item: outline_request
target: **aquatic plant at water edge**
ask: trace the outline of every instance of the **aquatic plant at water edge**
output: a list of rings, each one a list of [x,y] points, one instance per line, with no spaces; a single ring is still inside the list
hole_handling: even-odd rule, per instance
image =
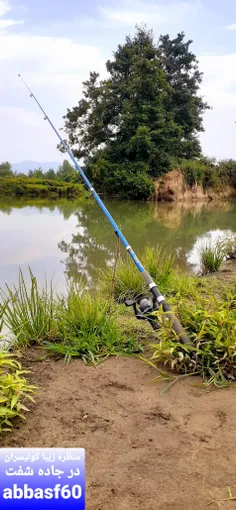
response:
[[[229,233],[221,239],[218,242],[219,249],[224,253],[227,260],[236,259],[236,234],[234,233]]]
[[[18,286],[14,285],[12,289],[7,285],[4,289],[0,289],[0,297],[2,300],[4,312],[2,318],[4,324],[16,338],[17,345],[21,347],[37,344],[53,335],[55,310],[52,284],[52,280],[48,286],[46,281],[44,289],[39,289],[38,283],[30,268],[29,270],[30,281],[28,286],[26,283],[25,277],[20,269],[19,274]]]
[[[222,248],[217,242],[214,246],[213,244],[209,242],[204,245],[200,248],[200,255],[201,269],[203,274],[212,273],[218,271],[221,265],[225,258],[225,248]]]
[[[25,399],[29,399],[33,401],[33,395],[36,389],[34,386],[30,385],[25,377],[28,372],[23,370],[21,365],[11,353],[3,351],[0,351],[0,432],[11,430],[13,418],[18,417],[24,418],[24,412],[29,410],[23,403]]]
[[[132,354],[141,351],[141,345],[131,334],[125,335],[118,323],[116,309],[109,313],[109,303],[98,295],[82,289],[77,284],[70,285],[65,296],[54,296],[52,282],[48,286],[46,281],[44,288],[40,290],[37,280],[29,268],[30,281],[28,286],[21,270],[20,269],[18,286],[14,286],[12,291],[8,286],[0,291],[0,295],[3,302],[3,321],[15,338],[15,345],[20,348],[35,345],[48,348],[52,352],[62,355],[69,359],[75,356],[80,357],[85,361],[96,362],[114,354]]]

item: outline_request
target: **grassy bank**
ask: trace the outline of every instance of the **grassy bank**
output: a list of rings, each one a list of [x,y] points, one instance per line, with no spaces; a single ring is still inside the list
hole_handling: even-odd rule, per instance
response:
[[[14,338],[14,345],[9,344],[10,351],[0,352],[0,430],[9,427],[13,418],[22,414],[25,398],[30,396],[34,390],[28,383],[16,358],[12,357],[15,353],[24,355],[25,350],[35,346],[43,351],[43,355],[63,358],[68,361],[75,357],[81,358],[87,364],[97,364],[111,356],[124,355],[138,355],[142,360],[156,368],[158,374],[157,379],[171,379],[171,383],[181,377],[199,374],[205,384],[227,385],[236,380],[236,278],[228,283],[210,275],[199,277],[186,275],[175,270],[173,257],[158,248],[154,249],[147,247],[142,255],[142,260],[170,304],[172,309],[181,322],[192,342],[191,346],[183,345],[172,328],[172,324],[161,309],[156,312],[160,328],[155,332],[144,321],[137,321],[123,303],[126,298],[137,298],[148,293],[140,278],[129,261],[119,260],[112,299],[110,295],[112,275],[112,268],[98,272],[96,292],[85,290],[76,285],[70,285],[66,294],[62,296],[55,294],[50,283],[40,290],[36,277],[30,271],[30,285],[26,286],[23,274],[19,272],[19,284],[12,288],[6,287],[0,290],[0,326],[6,326]],[[231,253],[228,244],[223,246],[225,257]],[[16,395],[16,388],[20,389]]]
[[[139,274],[134,271],[129,262],[120,261],[118,265],[112,302],[110,296],[112,273],[110,269],[98,274],[97,287],[96,292],[81,289],[78,285],[71,285],[68,290],[66,296],[55,295],[51,285],[39,288],[36,278],[30,272],[31,284],[27,288],[21,271],[18,285],[12,289],[8,287],[1,290],[1,321],[15,337],[15,347],[22,349],[37,345],[68,360],[77,356],[89,363],[97,363],[112,355],[141,353],[144,347],[141,343],[134,322],[128,322],[133,313],[122,304],[126,298],[136,298],[148,294],[148,289],[143,285]],[[174,260],[170,257],[165,258],[161,250],[147,248],[143,256],[148,270],[157,283],[160,291],[164,293],[174,312],[181,322],[192,341],[192,346],[183,345],[172,329],[172,324],[161,309],[156,312],[160,328],[155,334],[150,330],[148,335],[155,342],[148,346],[148,351],[154,351],[149,361],[162,364],[182,374],[199,373],[207,383],[212,379],[217,384],[236,379],[236,280],[231,283],[221,282],[211,276],[199,277],[178,273],[174,268]],[[143,323],[139,321],[138,326],[142,329]]]
[[[37,179],[25,177],[15,177],[13,178],[0,178],[0,196],[9,196],[20,197],[25,196],[31,198],[35,197],[58,198],[62,197],[73,198],[79,196],[84,193],[84,187],[80,184],[75,184],[62,181],[58,181],[47,179]]]
[[[165,263],[162,271],[160,263],[158,264],[148,268],[151,274],[155,279],[161,291],[165,293],[167,299],[173,311],[180,320],[192,341],[192,346],[183,345],[172,328],[172,324],[161,309],[157,313],[160,328],[156,334],[156,340],[148,345],[148,350],[151,356],[146,357],[146,361],[157,367],[161,365],[181,375],[200,374],[206,384],[213,383],[217,385],[223,385],[236,380],[236,277],[229,284],[215,277],[209,276],[196,277],[178,273],[172,268],[168,267],[168,271],[165,274]],[[114,291],[115,299],[119,302],[125,298],[138,297],[148,291],[134,277],[130,270],[129,264],[121,263],[118,267]],[[169,377],[165,372],[160,371],[161,377]],[[109,281],[109,272],[103,276]]]

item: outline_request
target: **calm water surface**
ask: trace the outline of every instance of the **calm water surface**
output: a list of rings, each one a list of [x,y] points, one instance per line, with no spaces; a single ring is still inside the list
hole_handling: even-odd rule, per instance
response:
[[[19,265],[26,274],[29,265],[38,279],[43,283],[45,276],[53,279],[58,291],[64,290],[66,277],[81,277],[91,281],[95,273],[95,268],[104,268],[113,261],[116,238],[109,224],[95,203],[91,200],[81,199],[77,201],[28,201],[0,198],[0,287],[6,282],[11,285],[17,281]],[[232,202],[189,204],[158,204],[138,202],[123,202],[109,199],[105,201],[106,205],[135,251],[139,254],[143,246],[161,244],[176,254],[179,265],[192,269],[196,268],[199,260],[198,251],[199,245],[209,238],[214,239],[223,232],[228,231],[236,232],[236,201]]]

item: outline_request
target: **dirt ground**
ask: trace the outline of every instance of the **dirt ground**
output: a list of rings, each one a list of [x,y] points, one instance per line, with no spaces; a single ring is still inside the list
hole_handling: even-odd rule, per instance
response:
[[[39,362],[28,359],[27,366],[32,370],[31,379],[39,388],[38,397],[27,416],[27,421],[19,423],[13,433],[0,438],[0,447],[86,447],[87,510],[167,510],[236,509],[236,500],[222,502],[229,497],[228,486],[236,497],[236,388],[211,390],[202,387],[198,378],[189,378],[176,383],[164,396],[159,395],[165,384],[153,382],[156,371],[138,359],[121,357],[110,359],[96,368],[86,366],[78,359],[66,365],[61,361],[46,360]]]

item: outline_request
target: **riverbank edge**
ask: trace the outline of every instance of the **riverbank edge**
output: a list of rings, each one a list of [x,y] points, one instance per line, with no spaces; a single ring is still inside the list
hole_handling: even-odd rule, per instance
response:
[[[85,190],[82,184],[78,183],[74,183],[45,179],[39,179],[19,177],[12,178],[0,178],[0,197],[10,197],[45,198],[55,198],[60,197],[75,198],[85,194]]]
[[[202,201],[210,201],[222,199],[231,199],[236,198],[236,191],[233,187],[227,186],[215,189],[211,187],[204,189],[202,185],[201,185],[196,182],[191,188],[187,183],[183,173],[178,169],[174,169],[155,180],[154,184],[155,188],[154,194],[150,197],[149,201],[161,202]]]

